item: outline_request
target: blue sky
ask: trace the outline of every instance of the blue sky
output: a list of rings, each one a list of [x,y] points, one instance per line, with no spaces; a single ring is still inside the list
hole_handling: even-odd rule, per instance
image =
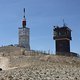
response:
[[[55,53],[55,41],[53,39],[53,31],[52,33],[53,26],[60,25],[58,26],[62,26],[63,24],[63,20],[64,18],[65,22],[70,29],[71,27],[72,33],[71,50],[73,52],[75,52],[80,53],[80,0],[0,0],[0,46],[5,45],[13,44],[17,44],[18,42],[18,28],[21,27],[22,27],[22,23],[23,13],[23,8],[27,9],[26,10],[27,27],[31,28],[30,29],[30,43],[31,49],[38,50],[43,50],[47,51],[49,50],[54,53]]]

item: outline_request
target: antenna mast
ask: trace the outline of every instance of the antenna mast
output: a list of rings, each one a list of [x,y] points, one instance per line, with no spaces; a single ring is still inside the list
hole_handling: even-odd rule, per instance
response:
[[[65,28],[66,25],[64,19],[63,20],[63,25]]]
[[[23,10],[24,15],[23,16],[22,25],[24,29],[26,27],[26,23],[25,12],[25,7]]]
[[[23,10],[24,16],[23,16],[25,19],[25,7]]]

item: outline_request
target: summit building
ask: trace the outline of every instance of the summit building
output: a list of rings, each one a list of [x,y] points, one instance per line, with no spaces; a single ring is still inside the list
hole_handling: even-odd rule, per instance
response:
[[[24,14],[22,22],[22,27],[19,27],[19,46],[25,48],[26,50],[30,50],[30,28],[26,27],[26,23],[25,12],[25,7],[23,11],[24,13]]]
[[[71,34],[71,30],[72,29],[68,28],[65,24],[61,27],[58,26],[54,27],[53,31],[54,33],[53,39],[55,40],[56,54],[59,55],[69,55],[67,56],[71,55],[70,50],[70,40],[72,40]]]

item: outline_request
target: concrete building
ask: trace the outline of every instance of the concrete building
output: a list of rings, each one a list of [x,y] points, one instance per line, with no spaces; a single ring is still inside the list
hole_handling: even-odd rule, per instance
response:
[[[26,27],[26,23],[25,12],[25,7],[23,13],[24,11],[24,14],[22,22],[22,27],[19,28],[19,46],[25,48],[26,50],[30,50],[30,28]]]

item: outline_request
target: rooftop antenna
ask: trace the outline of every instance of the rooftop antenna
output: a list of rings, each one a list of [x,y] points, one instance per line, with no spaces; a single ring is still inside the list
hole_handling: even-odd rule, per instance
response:
[[[26,27],[26,23],[25,12],[25,7],[23,10],[23,16],[22,25],[24,29]]]
[[[23,9],[24,15],[23,17],[25,18],[25,8]]]
[[[64,20],[63,18],[63,25],[65,28],[66,24]]]

